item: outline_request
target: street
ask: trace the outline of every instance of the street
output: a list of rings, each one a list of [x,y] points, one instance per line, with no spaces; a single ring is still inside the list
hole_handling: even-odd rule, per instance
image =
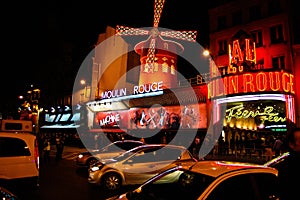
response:
[[[63,155],[63,159],[58,161],[55,160],[55,152],[52,151],[51,155],[51,159],[50,163],[44,163],[41,159],[40,170],[40,184],[39,189],[36,190],[28,188],[23,185],[16,185],[10,186],[10,190],[16,194],[22,200],[60,200],[64,199],[77,200],[83,200],[94,199],[101,200],[113,195],[113,194],[103,191],[100,188],[89,185],[87,179],[87,168],[81,167],[76,166],[74,159],[77,152],[86,149],[81,149],[69,147],[70,148],[66,147]]]

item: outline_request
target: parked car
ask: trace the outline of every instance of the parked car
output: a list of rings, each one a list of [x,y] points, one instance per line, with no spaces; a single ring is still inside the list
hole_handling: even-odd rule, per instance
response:
[[[111,159],[105,159],[95,164],[88,169],[89,173],[88,182],[92,184],[98,185],[103,187],[103,188],[111,191],[120,189],[123,185],[133,185],[142,183],[159,172],[178,164],[183,164],[191,162],[193,163],[198,162],[186,148],[182,146],[162,144],[147,144],[132,149],[118,156]]]
[[[144,142],[136,140],[119,140],[121,141],[116,141],[105,146],[99,149],[95,150],[81,152],[77,155],[76,160],[76,164],[79,166],[84,166],[88,167],[101,159],[111,158],[119,155],[125,152],[126,151],[138,146],[145,144]]]
[[[34,187],[38,187],[39,173],[39,157],[38,144],[37,139],[32,130],[32,122],[23,120],[1,120],[0,143],[0,181],[24,183],[27,186],[31,185]]]
[[[285,160],[290,154],[289,152],[284,152],[286,153],[283,153],[280,155],[265,163],[264,166],[273,167],[277,169],[278,164]]]
[[[108,198],[107,200],[129,200],[148,199],[154,200],[163,199],[165,200],[181,198],[187,200],[204,200],[202,199],[211,200],[242,200],[273,200],[278,199],[278,171],[274,168],[263,166],[264,165],[237,162],[223,161],[211,161],[199,161],[190,165],[179,165],[164,171],[152,177],[132,191],[128,191],[122,194]],[[165,182],[161,183],[161,179],[170,179],[169,183]]]

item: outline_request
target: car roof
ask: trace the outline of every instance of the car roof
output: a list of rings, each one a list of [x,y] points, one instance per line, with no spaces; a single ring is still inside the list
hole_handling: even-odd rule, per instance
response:
[[[110,159],[105,159],[102,161],[106,161],[111,160],[109,161],[117,160],[121,160],[125,159],[129,156],[136,153],[137,152],[148,149],[154,149],[167,147],[168,148],[174,148],[181,149],[183,151],[188,151],[187,148],[186,148],[183,146],[168,144],[147,144],[139,146],[138,146],[131,149],[117,156]]]
[[[235,171],[245,170],[250,169],[250,170],[254,169],[260,171],[273,172],[271,173],[277,174],[277,170],[273,168],[258,164],[250,163],[226,161],[219,161],[208,160],[204,161],[199,161],[194,164],[191,166],[183,166],[183,167],[192,172],[199,173],[214,177],[217,177],[223,174]]]
[[[0,137],[5,137],[20,138],[27,139],[32,138],[36,138],[36,137],[33,133],[25,132],[19,132],[15,133],[11,132],[0,132]]]

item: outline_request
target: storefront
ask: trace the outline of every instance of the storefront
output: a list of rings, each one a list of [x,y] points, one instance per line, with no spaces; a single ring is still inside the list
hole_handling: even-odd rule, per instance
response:
[[[96,101],[86,103],[87,111],[89,132],[97,134],[101,133],[106,135],[114,140],[121,139],[123,137],[139,139],[144,138],[149,142],[158,143],[164,143],[168,142],[174,138],[179,129],[186,133],[194,132],[197,134],[205,134],[207,127],[207,110],[206,99],[207,89],[206,85],[200,85],[193,88],[176,88],[171,90],[165,89],[149,92],[139,92],[134,94],[108,98]]]

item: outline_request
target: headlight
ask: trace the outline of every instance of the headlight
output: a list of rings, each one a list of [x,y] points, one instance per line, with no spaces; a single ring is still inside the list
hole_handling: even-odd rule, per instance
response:
[[[80,154],[79,153],[78,158],[82,158],[83,156],[84,155]]]
[[[100,162],[97,163],[90,167],[90,170],[94,172],[99,170],[103,168],[104,164]]]
[[[92,168],[91,166],[91,171],[95,172],[96,171],[100,170],[100,167],[98,166],[93,166]]]

